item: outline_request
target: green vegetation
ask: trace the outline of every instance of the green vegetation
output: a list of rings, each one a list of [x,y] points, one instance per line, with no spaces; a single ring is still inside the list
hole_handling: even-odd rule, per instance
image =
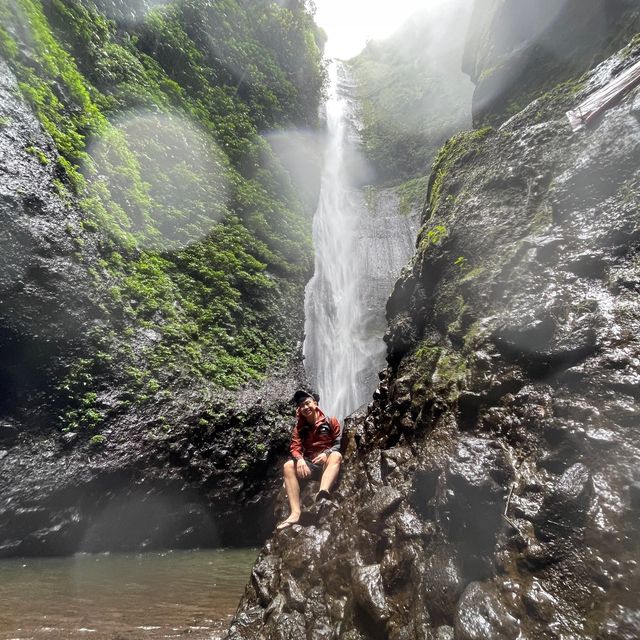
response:
[[[396,188],[400,198],[399,210],[400,214],[404,216],[408,215],[417,208],[421,208],[427,191],[428,181],[428,176],[422,176],[407,181],[403,183]]]
[[[98,434],[93,436],[89,439],[89,443],[91,447],[96,448],[102,447],[106,442],[107,438],[103,435]]]
[[[303,2],[289,2],[285,8],[267,0],[183,0],[140,15],[134,26],[105,17],[97,1],[64,0],[0,2],[0,51],[16,72],[21,90],[58,149],[56,189],[63,199],[79,201],[85,217],[79,227],[68,226],[80,262],[92,277],[93,301],[101,316],[89,338],[89,351],[75,360],[58,386],[62,397],[61,423],[64,428],[96,429],[112,412],[170,395],[170,387],[179,380],[232,388],[263,375],[267,367],[280,362],[294,351],[299,329],[299,312],[286,309],[289,300],[298,305],[311,269],[310,212],[306,211],[290,180],[260,133],[264,130],[315,126],[324,79],[321,57],[322,38]],[[50,160],[39,148],[26,149],[45,164]],[[107,389],[118,389],[117,399],[104,402]]]
[[[478,143],[485,139],[492,130],[491,126],[475,130],[460,132],[448,140],[440,150],[433,164],[428,193],[428,206],[431,215],[439,205],[444,181],[454,165],[462,159],[475,152]]]
[[[42,165],[45,166],[49,164],[50,160],[42,150],[38,148],[33,145],[29,145],[29,146],[25,148],[25,151],[30,154],[35,156]]]
[[[432,246],[440,246],[448,236],[448,232],[445,226],[441,225],[435,225],[429,228],[424,228],[420,230],[418,246],[423,251]]]
[[[362,130],[365,152],[376,168],[381,180],[405,180],[425,175],[437,150],[447,138],[457,131],[469,125],[472,85],[460,70],[460,56],[462,43],[438,41],[438,23],[434,24],[434,17],[425,12],[417,15],[391,38],[383,42],[371,42],[361,54],[352,61],[352,68],[356,78],[361,108]]]

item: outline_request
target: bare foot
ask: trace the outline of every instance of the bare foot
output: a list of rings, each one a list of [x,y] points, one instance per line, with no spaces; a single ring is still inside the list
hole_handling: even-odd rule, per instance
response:
[[[298,523],[300,518],[300,514],[296,515],[292,514],[285,520],[277,525],[276,530],[282,530],[293,525]]]

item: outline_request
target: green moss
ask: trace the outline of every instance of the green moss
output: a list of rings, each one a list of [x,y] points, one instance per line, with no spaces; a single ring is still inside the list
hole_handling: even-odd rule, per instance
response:
[[[636,33],[629,42],[624,48],[621,52],[621,58],[623,59],[627,58],[635,52],[638,47],[640,47],[640,33]]]
[[[89,443],[91,447],[96,448],[102,447],[106,444],[107,440],[106,436],[99,434],[93,436],[89,439]]]
[[[551,206],[546,201],[540,205],[531,219],[530,230],[531,233],[538,233],[548,228],[553,223],[553,214]]]
[[[299,318],[282,307],[282,300],[300,301],[312,264],[310,212],[305,211],[291,181],[258,131],[264,128],[315,125],[324,76],[319,47],[320,37],[302,4],[286,8],[265,0],[249,5],[235,0],[213,3],[191,0],[152,11],[132,30],[104,17],[93,4],[67,0],[17,0],[1,7],[0,46],[20,81],[18,85],[59,151],[56,191],[69,202],[79,202],[84,215],[79,227],[68,231],[76,248],[74,255],[92,277],[95,303],[105,317],[104,323],[91,338],[92,353],[74,361],[59,388],[66,407],[59,417],[64,428],[94,430],[111,412],[163,398],[176,379],[188,379],[195,386],[211,384],[231,388],[263,376],[268,367],[281,362],[295,351]],[[107,408],[100,399],[106,388],[119,390]],[[219,50],[212,54],[208,32],[214,33]],[[130,122],[121,115],[130,110],[143,115]],[[230,72],[232,68],[247,70],[242,78]],[[30,151],[42,161],[41,154],[34,146]]]
[[[476,279],[486,272],[486,267],[482,266],[478,266],[469,270],[466,261],[463,266],[468,269],[464,272],[460,282],[468,282],[472,280]]]
[[[414,356],[418,369],[422,375],[431,375],[434,369],[442,350],[441,347],[428,342],[423,342],[415,351]]]
[[[30,146],[25,147],[25,152],[36,157],[40,163],[44,166],[48,165],[50,161],[46,154],[42,150],[38,148],[33,145],[28,145]]]
[[[423,252],[432,246],[440,246],[448,236],[448,232],[445,226],[441,225],[434,225],[422,228],[418,236],[418,249]]]
[[[475,130],[462,132],[450,138],[440,150],[433,164],[427,197],[429,216],[433,215],[440,202],[441,195],[447,176],[456,163],[476,151],[480,142],[484,140],[492,130],[491,126]]]
[[[400,198],[399,209],[400,214],[406,216],[416,209],[420,208],[426,197],[428,182],[428,176],[422,176],[405,182],[396,188],[398,194]]]

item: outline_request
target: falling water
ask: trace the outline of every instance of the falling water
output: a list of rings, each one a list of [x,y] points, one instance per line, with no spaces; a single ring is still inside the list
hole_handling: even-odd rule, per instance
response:
[[[375,387],[378,371],[384,366],[385,346],[382,338],[385,328],[384,305],[401,268],[411,256],[416,232],[416,216],[399,216],[399,199],[393,190],[378,191],[362,185],[371,179],[359,149],[358,123],[354,108],[353,89],[346,68],[339,62],[330,66],[331,90],[326,106],[328,137],[318,207],[314,216],[313,235],[315,254],[315,273],[306,290],[305,309],[306,320],[304,352],[307,375],[320,394],[323,410],[342,418],[367,402]]]

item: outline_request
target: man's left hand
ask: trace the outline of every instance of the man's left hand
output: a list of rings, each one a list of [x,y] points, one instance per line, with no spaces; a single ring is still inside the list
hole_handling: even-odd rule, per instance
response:
[[[328,459],[328,455],[325,453],[321,453],[312,459],[312,463],[319,465],[325,465]]]

